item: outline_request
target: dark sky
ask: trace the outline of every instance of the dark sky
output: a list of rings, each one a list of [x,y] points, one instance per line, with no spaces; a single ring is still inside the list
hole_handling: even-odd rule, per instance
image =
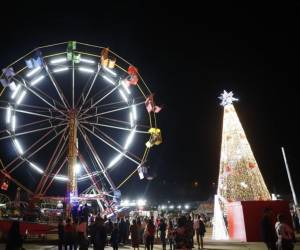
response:
[[[271,192],[290,193],[280,147],[285,145],[290,168],[294,179],[296,191],[300,192],[300,185],[296,178],[300,173],[298,162],[299,124],[298,120],[299,108],[298,100],[299,68],[299,3],[287,1],[265,5],[258,4],[238,5],[228,3],[220,5],[216,2],[195,5],[195,1],[173,1],[166,5],[155,1],[112,1],[82,1],[78,3],[71,1],[67,6],[63,6],[62,1],[41,1],[34,4],[25,4],[21,6],[6,6],[6,15],[0,15],[1,27],[0,66],[4,67],[15,59],[37,46],[64,41],[73,40],[107,46],[137,66],[152,91],[156,93],[157,101],[165,106],[159,117],[159,125],[162,131],[164,143],[153,151],[150,160],[152,171],[158,175],[152,182],[136,184],[134,180],[123,190],[127,197],[135,197],[137,193],[144,193],[149,198],[163,200],[199,200],[206,199],[215,192],[214,181],[216,184],[219,165],[222,121],[222,109],[217,98],[223,89],[232,90],[240,100],[235,106],[268,187]],[[192,181],[198,181],[199,188],[192,188]]]

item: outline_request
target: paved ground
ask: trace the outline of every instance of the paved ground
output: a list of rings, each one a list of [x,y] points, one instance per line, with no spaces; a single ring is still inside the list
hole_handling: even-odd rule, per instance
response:
[[[250,243],[235,241],[219,241],[211,240],[211,231],[209,227],[205,236],[204,241],[204,249],[221,250],[267,250],[266,246],[262,243],[258,242]],[[47,237],[49,243],[41,244],[24,244],[24,248],[27,250],[51,250],[58,249],[57,246],[51,244],[50,242],[55,238],[57,239],[57,234],[54,238],[50,236]],[[294,250],[300,250],[300,235],[296,235],[299,243],[296,243]],[[124,246],[120,245],[119,249],[129,250],[130,249],[134,249],[130,246],[128,245]],[[154,250],[158,250],[162,249],[161,245],[156,244],[154,247]],[[5,245],[0,243],[0,250],[5,250]],[[144,246],[140,246],[140,250],[144,250]],[[107,250],[111,250],[112,248],[110,247],[106,247]],[[199,250],[196,248],[192,249],[195,250]],[[167,245],[167,250],[169,250],[169,248]],[[92,250],[92,248],[89,248],[89,250]]]
[[[209,242],[207,245],[206,243],[204,247],[205,249],[220,250],[266,250],[266,248],[263,244],[259,243],[237,243],[225,242],[227,243],[221,242]],[[57,246],[51,245],[43,245],[29,244],[25,244],[24,247],[27,250],[52,250],[57,249]],[[162,247],[158,245],[155,245],[154,248],[156,250],[162,249]],[[294,250],[300,250],[300,245],[298,242]],[[129,246],[125,246],[127,247],[121,247],[118,249],[133,249]],[[2,244],[0,244],[0,250],[4,250],[5,246]],[[113,249],[110,247],[105,248],[108,250]],[[144,247],[139,249],[144,250]],[[88,248],[90,249],[92,250],[92,248]],[[196,248],[193,249],[197,250]]]
[[[229,241],[218,241],[206,240],[204,246],[205,249],[220,250],[265,250],[267,249],[263,243],[258,243],[260,242],[254,243],[237,242]],[[27,250],[52,250],[57,249],[57,246],[53,245],[30,244],[24,244],[24,248]],[[129,246],[120,246],[119,249],[133,249]],[[300,243],[296,243],[295,250],[300,250]],[[159,245],[155,245],[154,248],[156,250],[162,249],[163,248]],[[0,244],[0,250],[4,250],[5,249],[5,245],[4,244]],[[107,250],[113,249],[110,247],[106,247]],[[144,246],[139,249],[144,250]],[[197,247],[193,249],[197,250]],[[90,249],[92,250],[92,248],[88,248]],[[169,249],[168,246],[167,249]]]

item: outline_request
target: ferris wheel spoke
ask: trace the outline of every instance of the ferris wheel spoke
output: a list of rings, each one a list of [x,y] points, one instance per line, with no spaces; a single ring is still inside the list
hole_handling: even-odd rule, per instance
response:
[[[14,178],[9,174],[3,170],[0,169],[0,172],[8,179],[13,182],[19,187],[20,187],[24,190],[29,194],[33,195],[33,192],[31,190],[24,186],[24,185]]]
[[[21,163],[23,163],[27,158],[27,160],[29,159],[37,153],[51,142],[58,136],[63,132],[66,131],[66,128],[59,132],[54,136],[49,139],[49,140],[44,143],[32,153],[27,156],[26,159],[23,156],[19,155],[14,159],[21,159]],[[24,152],[24,154],[28,153],[29,151],[30,150],[40,142],[43,137],[43,139],[45,138],[45,134],[44,136],[42,137],[36,142],[27,149]],[[16,168],[20,166],[20,163],[19,163],[11,169],[10,168],[9,173],[13,172]],[[48,133],[46,135],[48,135],[55,130],[55,128],[52,130],[48,131]],[[9,165],[5,167],[5,169],[10,166],[12,162],[8,164]]]
[[[83,116],[83,117],[79,119],[79,121],[83,119],[87,119],[100,116],[107,114],[116,112],[132,108],[132,106],[127,104],[126,106],[110,110],[94,114],[95,115],[91,115]],[[133,105],[137,106],[145,103],[143,102],[141,102]]]
[[[49,70],[47,65],[46,64],[45,69],[51,81],[57,92],[57,93],[59,96],[62,102],[66,109],[67,111],[69,108],[70,107],[68,102],[65,96],[64,96],[62,91],[58,84]]]
[[[115,91],[117,90],[119,86],[117,86],[115,87],[102,97],[101,97],[97,100],[89,107],[83,112],[82,113],[81,115],[85,114],[91,109],[97,105],[99,103],[104,100],[108,97]]]
[[[93,131],[99,132],[101,135],[102,139],[103,138],[102,136],[103,136],[108,140],[112,142],[112,143],[118,147],[123,150],[123,146],[121,145],[110,137],[108,134],[93,126],[92,125]],[[132,157],[139,161],[141,161],[141,159],[137,156],[132,153],[128,150],[126,150],[127,154]],[[135,129],[134,132],[135,134]],[[99,135],[100,136],[99,134],[96,135]]]
[[[19,127],[18,125],[18,129],[22,129],[26,127],[31,127],[40,123],[45,123],[49,121],[51,119],[46,118],[48,119],[45,119],[29,123],[20,125]],[[7,128],[2,130],[1,129],[0,134],[5,133],[7,133],[8,129]]]
[[[67,149],[65,146],[67,144],[64,144],[60,149],[54,159],[52,157],[49,161],[47,166],[48,170],[49,171],[45,171],[46,174],[43,177],[38,184],[38,185],[36,188],[35,193],[44,193],[47,191],[51,184],[53,180],[60,171],[63,166],[66,162],[67,161],[67,157],[63,157],[64,155],[66,153]],[[63,158],[63,162],[62,163],[56,170],[54,174],[53,173],[55,169],[56,166],[62,158]],[[45,189],[45,186],[47,183],[48,181],[48,184]],[[54,157],[55,153],[53,153],[53,155]],[[52,177],[53,175],[53,179]],[[50,178],[50,182],[49,180]]]
[[[132,128],[129,128],[116,126],[100,123],[96,123],[83,121],[79,123],[85,124],[89,124],[95,126],[106,127],[115,129],[128,131],[132,131]],[[149,134],[149,132],[148,131],[136,130],[135,131],[136,133]]]
[[[65,164],[67,163],[67,159],[65,158],[61,165],[58,168],[55,173],[56,174],[51,175],[51,177],[49,178],[51,178],[48,184],[44,189],[44,190],[40,192],[44,196],[50,187],[54,180],[56,176],[60,171]]]
[[[98,139],[116,151],[123,156],[130,160],[138,165],[141,163],[137,161],[131,157],[125,152],[124,152],[116,147],[114,146],[106,140],[102,138],[102,137],[95,133],[93,131],[86,127],[82,125],[80,126],[82,127],[91,134]]]
[[[81,127],[82,126],[79,126],[79,130],[83,137],[86,143],[87,144],[90,151],[96,162],[100,168],[103,173],[103,175],[108,183],[109,183],[110,187],[114,190],[115,190],[115,185],[110,177],[106,171],[106,170],[102,161],[101,160],[101,159],[97,153],[91,141],[86,133],[85,134]]]
[[[17,79],[14,80],[18,81],[21,84],[29,91],[34,95],[37,97],[53,109],[59,113],[65,116],[68,116],[56,107],[53,105],[43,97],[40,90],[38,91],[41,93],[39,93],[35,90],[32,89],[34,88],[29,87],[29,85],[22,82]],[[54,98],[49,98],[55,103],[56,103],[58,102],[53,99]]]
[[[15,136],[19,136],[23,135],[30,134],[42,131],[47,130],[54,128],[56,128],[67,124],[68,123],[64,123],[62,124],[56,125],[38,129],[26,131],[18,133],[15,133],[13,134],[9,132],[10,135],[6,136],[0,137],[0,141],[6,139],[11,139],[17,137]]]
[[[30,111],[41,112],[52,112],[50,111],[54,112],[55,110],[51,108],[47,107],[45,107],[34,105],[25,104],[21,103],[17,104],[16,102],[0,101],[1,106],[0,107],[7,107],[9,105],[16,107],[17,106],[24,108],[29,108]]]
[[[59,120],[66,121],[66,118],[62,118],[55,116],[51,116],[47,115],[34,112],[25,110],[23,109],[22,109],[17,108],[12,110],[15,112],[17,112],[31,115],[36,116],[45,117],[51,119],[55,119]],[[6,110],[9,108],[7,107],[1,107],[0,105],[0,109],[4,109]]]
[[[91,168],[90,170],[89,166],[85,160],[82,154],[78,154],[79,159],[82,165],[87,173],[87,176],[84,178],[89,178],[90,180],[97,190],[99,193],[101,190],[101,186],[100,188],[95,178],[95,176],[101,173],[102,172],[103,174],[103,171],[96,171],[97,173],[91,171]]]
[[[29,150],[30,150],[36,146],[42,141],[52,132],[54,132],[55,129],[52,129],[47,132],[47,133],[42,136],[34,143],[23,153],[25,154],[29,152]],[[22,158],[22,156],[18,154],[13,160],[4,167],[4,170],[8,169],[11,165],[15,163],[18,159]]]
[[[98,65],[97,71],[96,72],[93,78],[93,80],[92,80],[87,93],[84,97],[83,95],[83,99],[82,103],[79,108],[79,112],[78,112],[79,114],[86,101],[89,96],[89,95],[91,91],[98,76],[99,72],[101,68],[102,67]],[[86,86],[88,86],[87,84]]]
[[[89,110],[100,109],[108,109],[110,107],[115,108],[119,106],[120,105],[124,105],[124,100],[120,101],[114,102],[112,102],[99,105],[95,106],[91,109]],[[134,101],[138,101],[139,100],[139,101],[138,104],[140,101],[141,100],[143,100],[143,98],[141,95],[140,97],[136,97],[135,96]],[[130,105],[135,105],[134,103]],[[84,108],[83,110],[85,111]]]
[[[106,125],[105,121],[106,123],[107,121],[108,125],[118,126],[127,125],[129,129],[130,126],[131,128],[131,123],[130,121],[126,121],[122,120],[114,119],[106,117],[97,117],[102,121],[97,120],[97,123]],[[138,123],[140,124],[136,124],[136,127],[145,128],[147,130],[149,130],[150,126],[148,125],[142,124]],[[91,123],[90,121],[82,120],[84,121],[80,121],[80,123]],[[145,131],[141,130],[140,130],[142,134]]]
[[[15,77],[13,77],[14,80],[21,85],[22,85],[28,90],[32,92],[33,90],[38,96],[36,96],[40,99],[42,98],[48,102],[47,105],[50,102],[47,100],[51,100],[53,102],[55,109],[56,107],[56,105],[63,109],[64,109],[63,103],[62,105],[58,100],[57,100],[50,96],[46,93],[44,92],[40,89],[33,86],[30,87],[30,84],[23,78],[20,80]]]

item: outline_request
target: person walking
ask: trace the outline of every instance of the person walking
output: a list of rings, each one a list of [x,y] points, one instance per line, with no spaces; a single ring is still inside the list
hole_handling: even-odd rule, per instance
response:
[[[275,225],[275,228],[278,239],[277,242],[277,249],[280,250],[292,250],[294,249],[294,245],[295,237],[293,230],[289,225],[285,223],[285,219],[283,215],[281,214],[280,213],[277,217],[277,221]]]
[[[265,208],[264,211],[263,217],[260,223],[262,239],[263,241],[266,245],[268,249],[269,250],[276,250],[276,235],[273,222],[272,221],[272,209],[270,208]]]

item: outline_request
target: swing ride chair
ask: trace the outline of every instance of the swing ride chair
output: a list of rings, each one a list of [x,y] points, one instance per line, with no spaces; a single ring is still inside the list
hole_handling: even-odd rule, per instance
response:
[[[155,105],[153,95],[135,67],[108,48],[72,41],[38,47],[3,69],[0,79],[2,87],[0,99],[0,111],[5,120],[1,123],[0,136],[1,155],[0,178],[2,192],[6,192],[12,183],[21,188],[34,200],[63,200],[66,204],[67,211],[80,202],[90,200],[96,201],[102,214],[109,215],[116,213],[120,206],[121,188],[131,177],[145,179],[149,178],[147,159],[150,149],[162,142],[161,132],[157,125],[156,115],[161,108]]]

